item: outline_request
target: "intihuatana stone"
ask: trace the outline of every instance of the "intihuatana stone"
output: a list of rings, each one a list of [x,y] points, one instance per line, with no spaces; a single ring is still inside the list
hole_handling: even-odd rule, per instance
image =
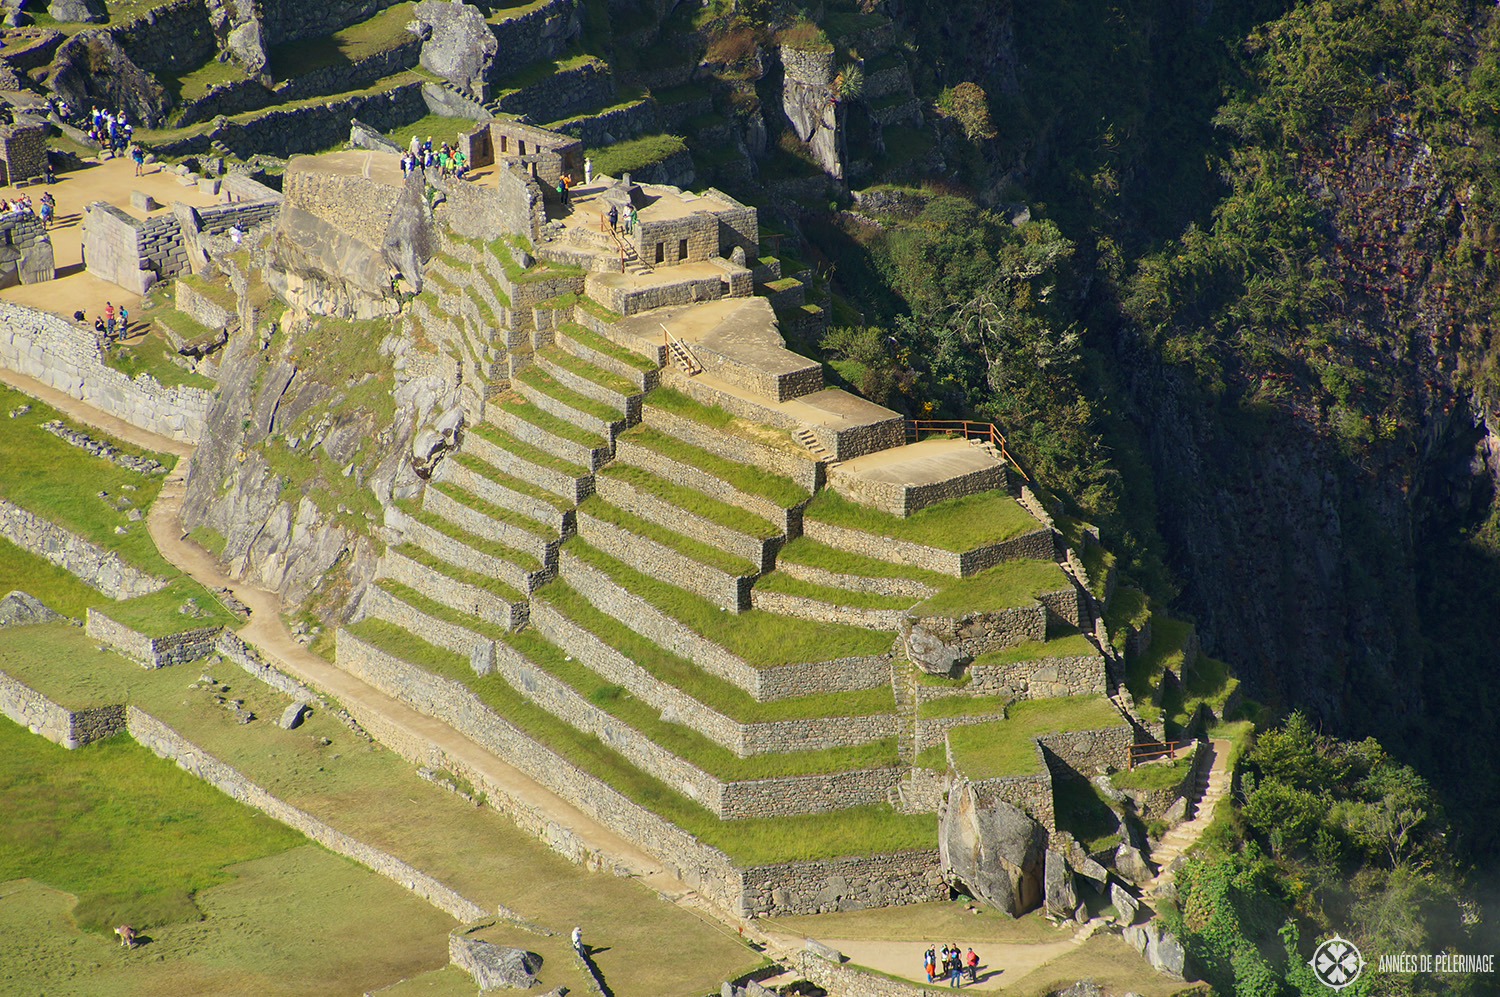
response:
[[[940,812],[939,849],[945,878],[966,888],[972,895],[1016,917],[1036,907],[1043,898],[1043,872],[1046,832],[1039,824],[1021,810],[1001,800],[982,805],[968,780],[959,780],[950,791]]]

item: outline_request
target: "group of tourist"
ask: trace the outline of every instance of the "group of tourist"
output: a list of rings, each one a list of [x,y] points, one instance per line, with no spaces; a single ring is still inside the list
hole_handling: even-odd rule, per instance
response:
[[[112,113],[96,107],[92,112],[89,138],[99,144],[101,148],[116,155],[121,154],[133,142],[133,128],[124,111]]]
[[[444,142],[435,150],[431,136],[424,142],[413,136],[408,150],[401,158],[402,177],[407,177],[417,169],[438,169],[440,176],[445,179],[450,177],[464,179],[469,167],[465,154],[460,150]]]
[[[128,338],[129,317],[127,309],[122,305],[117,311],[111,302],[106,302],[104,314],[95,318],[94,331],[101,337],[102,345],[106,348],[116,340]],[[86,323],[86,314],[82,311],[76,311],[73,316],[75,321]]]
[[[950,987],[961,987],[963,972],[967,967],[970,985],[977,981],[977,969],[979,965],[979,958],[971,946],[965,954],[957,945],[944,945],[941,950],[941,960],[938,951],[931,948],[927,949],[924,955],[924,969],[929,983],[948,979]]]
[[[44,227],[50,228],[55,212],[55,200],[50,191],[45,191],[34,205],[29,194],[22,193],[12,200],[0,199],[0,214],[19,213],[26,215],[34,215],[42,220]]]
[[[622,215],[617,206],[612,204],[606,213],[601,216],[601,226],[606,219],[611,231],[620,229],[623,222],[623,234],[628,235],[633,234],[638,220],[637,208],[633,204]]]

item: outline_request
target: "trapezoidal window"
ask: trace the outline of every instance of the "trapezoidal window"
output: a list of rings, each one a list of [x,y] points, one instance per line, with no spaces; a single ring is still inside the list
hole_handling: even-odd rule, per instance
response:
[[[688,240],[684,238],[679,240],[677,260],[681,261],[686,259],[688,254]]]

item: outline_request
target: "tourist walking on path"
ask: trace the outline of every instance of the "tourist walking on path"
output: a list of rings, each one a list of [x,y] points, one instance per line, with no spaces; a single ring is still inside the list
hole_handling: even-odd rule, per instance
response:
[[[930,948],[926,950],[924,957],[924,967],[926,974],[928,983],[935,982],[937,968],[936,959],[936,954],[934,949]]]
[[[140,146],[132,144],[131,149],[131,158],[134,164],[135,176],[139,177],[143,175],[144,159],[144,152]]]
[[[627,235],[633,234],[638,220],[638,216],[636,208],[632,205],[627,214],[625,231]]]

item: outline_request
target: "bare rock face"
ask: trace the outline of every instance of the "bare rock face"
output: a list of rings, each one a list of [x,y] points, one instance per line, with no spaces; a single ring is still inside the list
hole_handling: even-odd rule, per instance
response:
[[[537,984],[536,975],[542,964],[542,957],[522,949],[499,945],[455,933],[450,936],[450,960],[473,977],[481,991],[504,988],[529,989]]]
[[[1046,841],[1045,829],[1021,810],[1001,800],[982,805],[968,780],[961,780],[953,786],[940,813],[939,848],[945,878],[966,887],[971,894],[1016,917],[1036,907],[1043,897],[1043,870]]]
[[[833,53],[812,52],[783,48],[781,54],[784,71],[782,102],[783,110],[798,138],[809,145],[815,159],[832,178],[842,178],[844,173],[838,103],[833,98],[834,62]]]
[[[456,85],[482,96],[498,53],[498,43],[479,9],[460,0],[423,0],[414,8],[415,22],[408,30],[415,28],[419,37],[425,37],[420,56],[421,66]]]
[[[1114,858],[1114,868],[1122,877],[1136,884],[1144,884],[1154,877],[1154,872],[1144,857],[1140,849],[1130,844],[1122,843],[1116,850]]]
[[[29,594],[21,591],[10,591],[0,602],[0,628],[20,626],[43,623],[62,618],[60,615]]]
[[[107,19],[107,12],[101,0],[52,0],[47,6],[48,14],[59,22],[72,23],[104,23]]]
[[[404,150],[371,126],[365,124],[357,119],[351,119],[350,128],[350,134],[348,143],[350,147],[390,153],[401,154]]]
[[[1123,933],[1124,940],[1144,956],[1153,969],[1176,980],[1184,980],[1186,973],[1186,952],[1180,941],[1162,927],[1158,921],[1152,920],[1143,924],[1127,927]]]
[[[124,110],[133,123],[153,128],[163,126],[173,100],[155,78],[132,61],[125,51],[109,32],[102,30],[82,31],[60,46],[48,71],[44,85],[77,106],[85,107],[98,104]]]
[[[1044,865],[1044,911],[1051,916],[1066,919],[1071,918],[1078,903],[1078,899],[1072,874],[1063,855],[1050,849],[1045,852]]]
[[[408,176],[385,233],[382,250],[386,262],[400,271],[414,293],[420,293],[423,287],[422,268],[435,252],[437,243],[431,209],[425,197],[425,184],[420,171],[414,171]]]
[[[268,57],[260,22],[256,20],[249,20],[232,28],[226,39],[225,46],[230,53],[249,73],[257,75],[264,71],[268,61]]]

